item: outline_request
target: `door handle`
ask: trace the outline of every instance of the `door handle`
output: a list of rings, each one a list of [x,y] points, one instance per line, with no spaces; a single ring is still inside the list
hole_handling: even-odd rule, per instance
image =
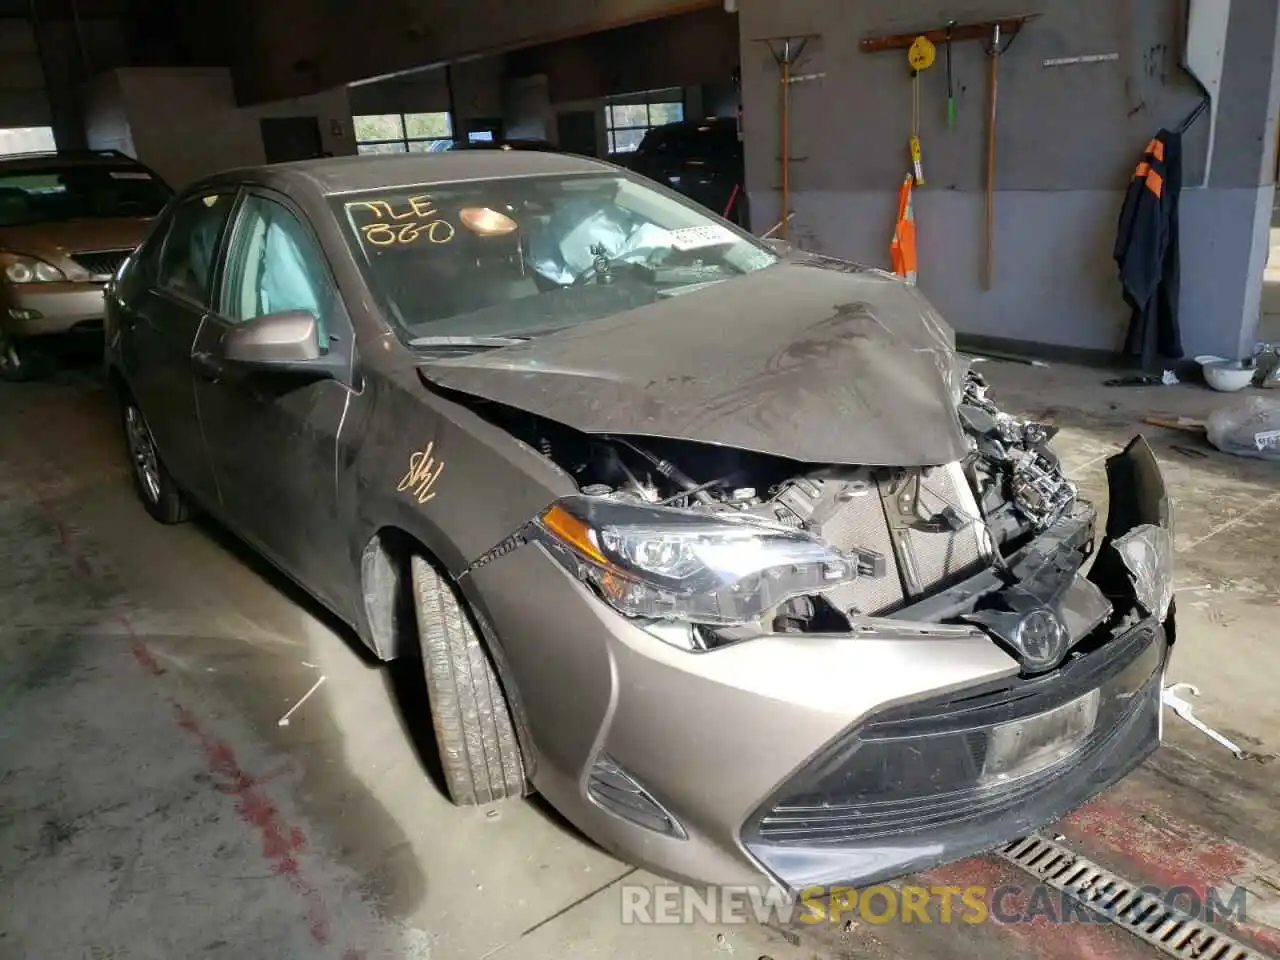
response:
[[[222,364],[211,354],[206,352],[196,352],[191,355],[191,361],[194,372],[203,379],[213,382],[220,380],[224,371]]]

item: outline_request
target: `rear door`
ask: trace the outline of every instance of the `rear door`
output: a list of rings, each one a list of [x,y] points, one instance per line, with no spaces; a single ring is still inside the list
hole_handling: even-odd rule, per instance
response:
[[[232,226],[215,306],[197,340],[196,396],[206,447],[215,475],[227,524],[343,617],[351,615],[353,559],[345,529],[338,520],[337,481],[339,432],[351,393],[347,383],[219,365],[222,337],[235,326],[262,315],[288,310],[307,310],[317,318],[322,347],[344,353],[350,371],[353,347],[352,329],[322,248],[303,215],[282,195],[254,189],[245,194]]]
[[[211,300],[215,259],[235,201],[234,189],[195,194],[181,201],[168,217],[168,223],[147,247],[137,267],[146,275],[145,288],[119,307],[121,361],[127,380],[151,429],[162,461],[179,485],[199,502],[213,502],[216,496],[201,436],[192,378],[192,350]]]

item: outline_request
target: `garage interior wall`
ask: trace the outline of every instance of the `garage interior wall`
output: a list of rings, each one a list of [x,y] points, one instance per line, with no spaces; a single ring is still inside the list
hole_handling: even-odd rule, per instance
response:
[[[718,7],[636,24],[490,57],[477,58],[454,64],[447,73],[442,67],[351,86],[350,93],[353,115],[444,111],[450,108],[449,85],[452,81],[455,131],[461,134],[470,119],[502,118],[507,136],[545,139],[559,146],[558,115],[586,110],[598,115],[596,156],[608,155],[607,131],[603,120],[606,97],[632,97],[644,101],[644,91],[680,89],[686,116],[734,116],[739,98],[731,78],[738,64],[738,20]]]
[[[718,6],[511,52],[506,58],[505,116],[509,128],[527,136],[540,136],[558,145],[557,115],[588,110],[597,114],[597,156],[605,157],[609,152],[604,110],[607,98],[647,99],[643,92],[680,89],[686,117],[735,114],[739,98],[731,78],[738,65],[738,20]]]
[[[43,128],[52,126],[52,115],[44,72],[35,31],[29,21],[0,18],[0,129]]]
[[[258,102],[310,93],[333,86],[471,59],[688,11],[721,6],[721,0],[552,0],[541,3],[512,4],[503,0],[475,0],[467,4],[438,0],[368,0],[359,4],[317,4],[299,0],[282,0],[273,4],[240,2],[237,18],[238,55],[235,67],[237,93],[243,103]]]
[[[921,286],[960,333],[1108,353],[1121,349],[1128,316],[1111,256],[1121,201],[1146,142],[1162,127],[1177,127],[1199,101],[1199,91],[1179,67],[1186,26],[1185,0],[1149,0],[1143,3],[1081,4],[1072,0],[1041,0],[1023,6],[1040,14],[999,62],[994,287],[984,291],[982,276],[989,62],[979,41],[956,44],[953,51],[958,119],[953,130],[946,127],[945,51],[939,47],[937,65],[921,75],[921,126],[926,184],[915,192]],[[741,0],[740,27],[748,191],[760,223],[774,223],[779,209],[780,72],[763,38],[815,34],[796,73],[825,73],[824,78],[792,86],[792,238],[806,248],[886,267],[898,188],[907,172],[911,113],[910,69],[904,51],[863,54],[861,38],[943,27],[948,16],[969,23],[1007,14],[1007,9],[976,6],[940,13],[937,5],[917,0]],[[1183,329],[1187,352],[1231,352],[1247,337],[1246,268],[1254,249],[1259,190],[1270,190],[1272,175],[1259,158],[1234,175],[1216,168],[1209,189],[1183,192]],[[1234,4],[1231,41],[1244,58],[1228,69],[1217,136],[1218,154],[1246,139],[1261,151],[1274,150],[1276,0],[1251,0]],[[1187,133],[1185,184],[1200,184],[1205,167],[1208,123],[1203,119]],[[1045,59],[1117,53],[1117,60],[1045,67]]]
[[[84,88],[85,126],[90,148],[122,148],[150,166],[176,188],[218,170],[266,162],[259,120],[266,117],[316,117],[324,150],[338,156],[355,153],[347,88],[343,87],[303,97],[250,107],[236,106],[231,74],[227,68],[122,68],[97,77]]]

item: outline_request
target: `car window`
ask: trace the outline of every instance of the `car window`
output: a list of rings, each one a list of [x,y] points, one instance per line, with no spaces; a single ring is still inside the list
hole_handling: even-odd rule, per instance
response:
[[[315,316],[319,327],[321,348],[327,348],[330,316],[334,299],[322,252],[306,226],[284,205],[262,196],[251,196],[244,203],[238,218],[224,276],[220,301],[220,314],[230,322],[239,323],[268,314],[292,310],[303,310]]]
[[[163,209],[172,195],[168,187],[143,166],[125,163],[75,163],[52,161],[46,166],[27,163],[0,171],[0,228],[73,220],[154,217]]]
[[[776,263],[779,258],[752,237],[713,218],[706,208],[654,188],[638,177],[605,175],[507,177],[427,186],[391,187],[371,192],[333,196],[331,201],[366,280],[382,311],[406,343],[421,346],[421,339],[457,336],[524,336],[642,307],[706,284],[732,280]]]
[[[191,197],[183,201],[174,212],[168,233],[161,248],[155,283],[160,288],[193,300],[202,305],[209,305],[214,261],[220,239],[234,201],[234,193],[216,192]]]

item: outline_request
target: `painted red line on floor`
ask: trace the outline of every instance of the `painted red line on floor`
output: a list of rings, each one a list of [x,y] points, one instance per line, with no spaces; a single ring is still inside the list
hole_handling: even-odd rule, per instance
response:
[[[146,644],[135,638],[131,645],[131,652],[137,662],[150,673],[155,676],[165,675],[165,669],[161,666],[153,652]],[[126,621],[125,625],[132,636],[133,632],[131,625]]]
[[[1130,881],[1169,889],[1180,886],[1192,889],[1204,902],[1207,888],[1216,888],[1221,901],[1228,902],[1238,879],[1263,859],[1248,848],[1209,834],[1195,826],[1176,820],[1154,803],[1108,794],[1075,811],[1063,821],[1068,835],[1079,838],[1087,853],[1115,854],[1139,876],[1126,876]],[[1229,919],[1231,927],[1267,950],[1280,955],[1280,932],[1269,926]]]
[[[1203,896],[1206,887],[1226,885],[1245,868],[1250,856],[1243,848],[1171,819],[1155,805],[1140,801],[1135,802],[1113,797],[1103,797],[1073,812],[1063,822],[1071,830],[1120,854],[1144,870],[1142,880],[1165,887],[1188,886]]]
[[[93,577],[93,571],[87,559],[77,547],[74,540],[74,536],[69,526],[58,516],[51,497],[45,495],[37,496],[37,501],[47,520],[53,524],[63,550],[73,567],[76,573],[85,578]]]
[[[1029,893],[1038,886],[1036,881],[1021,871],[988,857],[981,857],[942,866],[918,875],[927,885],[957,887],[962,890],[976,886],[984,888],[986,902],[991,915],[984,926],[993,927],[1006,937],[1019,943],[1019,954],[1045,960],[1120,960],[1127,955],[1137,958],[1150,956],[1131,936],[1108,923],[1073,919],[1065,922],[1061,920],[1062,895],[1043,887],[1046,893],[1037,895]],[[1007,917],[1036,914],[1024,922],[1004,922],[997,915]],[[1046,902],[1059,922],[1052,922],[1043,911]],[[1032,896],[1037,896],[1037,909],[1030,910]],[[993,902],[998,895],[1001,903]]]
[[[272,863],[274,872],[283,877],[303,899],[308,909],[308,929],[313,940],[320,945],[329,944],[331,924],[328,911],[319,890],[302,875],[296,855],[307,848],[307,840],[303,830],[282,823],[277,807],[260,788],[260,782],[253,779],[240,767],[230,744],[206,734],[192,711],[173,700],[178,725],[200,741],[211,774],[218,780],[217,789],[236,798],[236,812],[241,820],[261,835],[263,856]],[[94,571],[81,551],[69,526],[58,517],[50,497],[38,496],[37,503],[57,532],[63,550],[76,573],[89,580],[94,576]],[[137,663],[153,676],[161,676],[166,672],[151,649],[137,634],[128,616],[121,614],[119,619],[131,639],[131,653]],[[354,960],[364,955],[350,947],[343,956]]]
[[[206,733],[192,713],[180,705],[174,704],[179,726],[193,735],[200,741],[210,773],[216,778],[218,790],[236,797],[236,811],[241,820],[259,833],[262,840],[262,855],[273,864],[274,872],[286,878],[308,905],[310,933],[318,944],[328,944],[330,937],[330,925],[327,910],[318,890],[301,875],[296,854],[306,849],[306,839],[301,830],[289,827],[282,822],[277,807],[239,765],[229,744]]]

